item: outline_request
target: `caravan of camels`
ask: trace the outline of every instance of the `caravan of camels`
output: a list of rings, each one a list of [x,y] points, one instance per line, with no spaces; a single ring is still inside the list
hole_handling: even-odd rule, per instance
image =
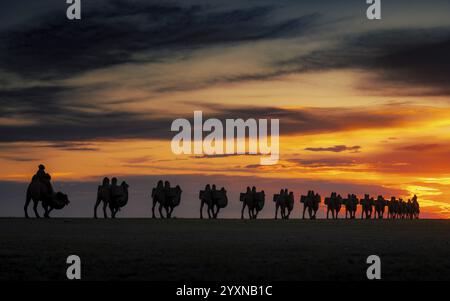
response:
[[[326,218],[338,219],[341,209],[345,210],[345,219],[355,219],[359,204],[361,209],[360,219],[381,219],[385,218],[396,219],[419,219],[420,208],[416,194],[407,201],[393,197],[389,200],[380,195],[375,199],[367,194],[360,199],[354,194],[350,194],[345,198],[333,191],[329,197],[325,197],[324,202],[326,209]],[[70,203],[67,195],[61,192],[54,192],[50,175],[46,173],[44,165],[39,165],[39,169],[33,177],[26,194],[25,217],[29,218],[27,210],[29,203],[33,201],[33,207],[36,217],[40,217],[37,210],[38,203],[41,202],[45,212],[44,217],[49,218],[49,213],[54,209],[62,209]],[[119,186],[117,178],[104,178],[102,184],[98,186],[96,202],[94,208],[94,217],[97,218],[97,208],[103,202],[103,217],[108,218],[107,209],[109,207],[112,219],[128,202],[128,185],[124,180]],[[152,217],[155,218],[155,208],[158,203],[159,218],[171,218],[173,211],[181,202],[182,188],[178,185],[172,188],[168,181],[164,182],[160,180],[152,191],[150,196],[152,203]],[[204,190],[199,191],[200,209],[200,218],[203,219],[203,209],[206,204],[207,216],[211,219],[217,219],[220,210],[228,205],[227,190],[223,187],[217,189],[216,185],[207,184]],[[265,190],[257,191],[256,187],[247,187],[246,192],[240,193],[239,200],[242,204],[241,219],[244,219],[245,208],[248,210],[248,219],[256,219],[260,211],[264,208],[265,200]],[[295,203],[294,192],[282,188],[279,194],[274,194],[273,199],[275,206],[275,219],[277,219],[279,210],[282,219],[289,219]],[[306,195],[302,195],[299,200],[303,207],[301,218],[315,219],[323,198],[317,193],[311,190]]]

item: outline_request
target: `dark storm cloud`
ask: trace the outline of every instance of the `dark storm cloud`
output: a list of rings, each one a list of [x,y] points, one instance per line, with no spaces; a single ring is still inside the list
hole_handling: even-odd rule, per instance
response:
[[[253,81],[264,81],[288,75],[319,71],[325,71],[343,69],[357,69],[371,72],[375,80],[367,84],[360,84],[361,89],[377,89],[382,92],[379,85],[388,87],[399,86],[404,89],[398,90],[397,93],[406,95],[417,94],[416,90],[408,89],[411,85],[430,89],[420,92],[426,95],[450,95],[450,83],[448,79],[450,75],[450,59],[447,54],[450,50],[450,28],[438,28],[427,29],[387,29],[379,31],[371,31],[343,36],[336,35],[332,44],[291,59],[280,61],[273,60],[269,69],[263,72],[217,76],[201,82],[175,85],[171,84],[155,89],[158,92],[166,92],[196,90],[217,84]]]
[[[361,146],[354,146],[338,145],[334,145],[336,146],[328,147],[318,147],[314,148],[312,147],[306,148],[304,149],[308,151],[319,152],[337,152],[335,153],[348,151],[353,152],[359,152],[361,148]]]
[[[0,125],[0,142],[35,141],[84,141],[98,139],[131,139],[135,138],[156,139],[170,139],[174,134],[170,130],[174,117],[164,116],[157,113],[108,111],[92,104],[91,110],[81,110],[56,102],[52,105],[41,107],[37,106],[21,114],[25,117],[36,120],[36,124],[28,125]],[[203,114],[203,119],[216,118],[220,120],[225,124],[226,119],[280,119],[280,135],[309,134],[326,133],[358,129],[365,129],[385,127],[394,127],[410,120],[408,116],[401,117],[395,112],[384,111],[381,115],[379,111],[373,111],[363,108],[359,109],[337,108],[318,108],[286,109],[270,107],[224,106],[209,104],[199,104],[197,110],[213,110]],[[177,117],[188,119],[193,125],[193,115],[179,116]],[[63,145],[68,150],[81,147]],[[268,128],[270,133],[270,122]],[[89,150],[82,146],[85,150]]]
[[[43,79],[64,78],[88,71],[120,64],[147,61],[158,61],[169,56],[182,55],[184,51],[201,48],[236,43],[295,36],[302,34],[316,22],[319,16],[314,14],[273,22],[270,17],[276,8],[272,6],[222,10],[212,10],[206,6],[196,5],[191,6],[157,1],[143,2],[117,0],[102,4],[89,10],[83,9],[83,19],[78,22],[71,22],[66,19],[64,14],[53,12],[32,20],[29,24],[25,24],[8,29],[0,33],[0,67],[4,70],[24,76]]]
[[[398,92],[406,95],[413,92],[406,90],[412,85],[434,89],[424,93],[429,94],[450,94],[450,58],[448,54],[450,50],[450,28],[439,28],[426,29],[400,29],[394,30],[388,29],[380,31],[371,31],[360,34],[356,34],[336,39],[336,45],[312,52],[308,54],[276,64],[279,68],[284,67],[284,73],[332,70],[346,68],[367,70],[371,72],[377,80],[363,86],[366,88],[373,84],[383,84],[389,86],[400,85],[406,89]]]

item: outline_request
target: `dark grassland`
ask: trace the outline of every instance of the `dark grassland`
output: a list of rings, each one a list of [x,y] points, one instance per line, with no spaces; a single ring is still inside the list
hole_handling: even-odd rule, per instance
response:
[[[36,219],[2,218],[0,222],[0,280],[66,280],[66,257],[74,253],[82,258],[82,280],[234,280],[238,281],[277,280],[366,280],[366,257],[373,254],[380,256],[382,261],[382,278],[386,280],[450,280],[450,220],[339,220],[335,221],[319,220],[210,220],[176,219],[168,220],[134,219],[99,220],[87,219]]]

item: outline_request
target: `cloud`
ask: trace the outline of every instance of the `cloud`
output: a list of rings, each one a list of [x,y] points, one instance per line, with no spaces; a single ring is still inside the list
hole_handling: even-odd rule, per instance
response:
[[[308,31],[321,16],[314,14],[280,20],[271,17],[276,10],[275,6],[261,6],[241,8],[213,9],[205,5],[194,5],[171,3],[163,3],[159,1],[131,1],[116,0],[84,8],[82,22],[68,22],[64,14],[52,12],[43,16],[38,16],[27,23],[7,29],[0,33],[0,64],[5,71],[17,74],[27,78],[50,79],[58,79],[65,78],[89,71],[127,63],[155,62],[170,58],[182,57],[187,52],[198,49],[239,43],[298,36]]]
[[[391,29],[377,30],[337,37],[331,45],[294,58],[278,62],[275,66],[286,73],[301,73],[313,71],[322,71],[340,69],[358,69],[368,71],[374,76],[374,80],[369,80],[369,83],[359,86],[363,89],[384,91],[382,88],[402,87],[405,89],[390,89],[389,92],[404,95],[414,95],[421,93],[428,95],[449,95],[450,91],[448,79],[450,75],[450,59],[448,55],[450,51],[450,28],[444,27],[435,27],[426,29],[420,28]],[[420,92],[416,89],[423,88]]]
[[[308,151],[319,152],[335,152],[337,153],[342,152],[349,151],[353,153],[360,152],[361,146],[351,146],[351,147],[344,145],[334,145],[336,146],[328,147],[321,147],[315,148],[311,147],[307,148],[304,149]]]
[[[37,161],[37,159],[33,158],[22,157],[12,156],[0,156],[0,159],[7,160],[7,161],[22,162],[30,162]]]
[[[169,130],[174,119],[168,110],[164,113],[152,111],[112,111],[99,105],[92,103],[81,109],[73,106],[68,106],[64,99],[58,99],[58,94],[62,92],[58,88],[55,95],[49,94],[48,101],[44,106],[37,106],[31,107],[33,97],[29,95],[24,100],[20,96],[8,97],[3,99],[9,111],[28,120],[33,120],[34,124],[16,125],[0,125],[0,142],[40,141],[65,142],[73,141],[78,142],[86,142],[92,140],[143,139],[168,140],[175,134]],[[280,119],[280,135],[284,136],[293,135],[302,135],[347,131],[361,129],[367,129],[399,127],[416,122],[420,122],[427,118],[432,118],[433,111],[428,112],[426,108],[414,110],[409,106],[392,111],[384,107],[362,108],[313,108],[291,109],[272,107],[239,106],[199,103],[196,109],[200,109],[205,111],[203,118],[216,118],[225,123],[225,119]],[[181,117],[192,121],[193,117],[192,113]],[[358,149],[343,149],[349,151],[358,151]],[[328,151],[340,150],[339,147]],[[35,99],[39,102],[39,96]]]
[[[39,146],[42,147],[53,148],[60,149],[66,151],[96,151],[100,150],[100,148],[92,146],[93,145],[88,143],[70,142],[60,142],[58,143],[52,143],[44,145]]]
[[[289,159],[286,161],[293,163],[294,163],[300,166],[305,166],[309,168],[325,168],[348,167],[355,166],[358,164],[355,160],[351,159],[333,158],[321,158],[319,159]]]
[[[441,147],[445,147],[446,146],[439,144],[435,143],[432,143],[428,144],[417,144],[399,147],[398,150],[405,151],[422,151],[437,150]]]

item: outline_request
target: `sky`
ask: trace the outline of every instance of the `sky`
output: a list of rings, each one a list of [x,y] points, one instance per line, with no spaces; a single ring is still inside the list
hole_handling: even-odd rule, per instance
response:
[[[56,188],[69,194],[71,205],[54,216],[91,216],[97,186],[105,176],[115,176],[130,183],[130,203],[118,214],[122,216],[150,216],[150,193],[158,179],[167,179],[183,188],[182,203],[175,211],[176,217],[198,217],[198,192],[207,183],[226,186],[231,204],[222,214],[226,217],[239,217],[239,193],[251,184],[266,192],[267,198],[263,217],[273,217],[272,194],[285,187],[296,193],[295,217],[300,214],[299,197],[311,188],[325,196],[334,192],[378,195],[410,198],[417,194],[425,218],[450,218],[450,32],[450,1],[382,1],[382,20],[367,20],[365,1],[136,1],[82,1],[82,20],[72,21],[67,20],[65,0],[24,1],[0,4],[0,185],[0,216],[22,216],[26,186],[40,163],[45,164]],[[193,111],[203,111],[204,118],[280,119],[280,161],[274,166],[260,166],[259,155],[212,156],[174,155],[170,147],[172,121],[178,118],[193,119]]]

